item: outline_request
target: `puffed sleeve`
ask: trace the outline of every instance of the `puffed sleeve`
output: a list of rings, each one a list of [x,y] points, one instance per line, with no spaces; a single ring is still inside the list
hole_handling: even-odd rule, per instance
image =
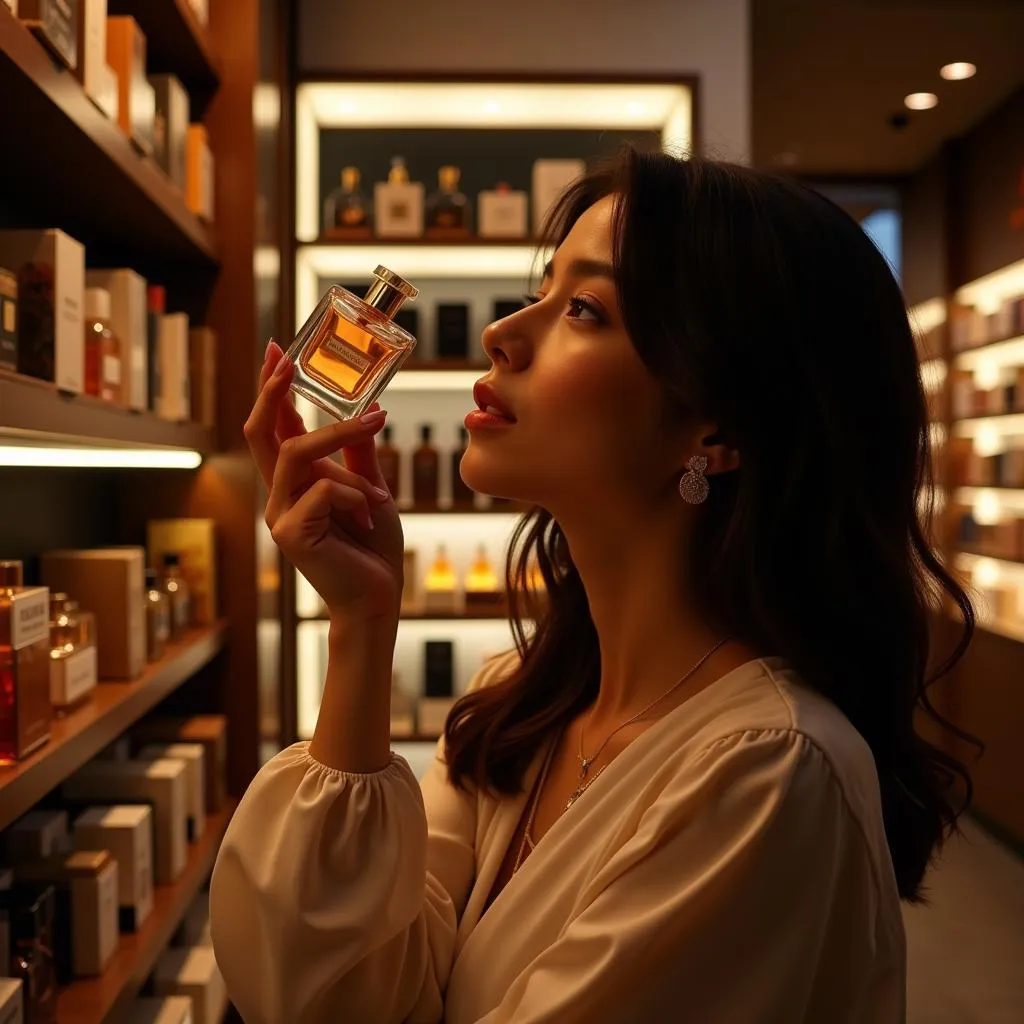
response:
[[[452,968],[457,928],[475,875],[476,798],[448,784],[441,737],[433,763],[420,783],[404,758],[393,753],[389,764],[377,773],[355,774],[333,770],[312,759],[304,742],[280,752],[260,770],[240,802],[221,844],[210,887],[211,930],[216,957],[232,1001],[248,1024],[335,1024],[339,1021],[425,1023],[443,1021],[443,996]],[[490,660],[471,680],[471,690],[500,678],[512,661],[506,656]]]
[[[821,749],[795,730],[754,730],[731,735],[705,750],[692,769],[673,780],[645,812],[635,833],[610,859],[579,899],[579,909],[557,940],[541,952],[513,981],[499,1004],[477,1024],[591,1024],[595,1021],[638,1024],[661,1020],[750,1024],[903,1024],[905,1015],[903,931],[898,906],[882,895],[865,840]]]

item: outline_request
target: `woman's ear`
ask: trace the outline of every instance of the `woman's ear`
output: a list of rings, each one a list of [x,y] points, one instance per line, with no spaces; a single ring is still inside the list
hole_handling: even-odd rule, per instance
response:
[[[691,454],[698,454],[707,458],[708,462],[707,467],[704,472],[707,476],[736,470],[740,466],[739,451],[726,443],[720,431],[716,428],[712,428],[709,432],[702,432],[697,450]]]

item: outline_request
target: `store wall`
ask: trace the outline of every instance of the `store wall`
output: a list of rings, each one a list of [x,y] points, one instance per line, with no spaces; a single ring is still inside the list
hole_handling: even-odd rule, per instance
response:
[[[902,282],[906,304],[911,306],[946,294],[949,288],[948,273],[949,245],[949,200],[948,196],[951,156],[947,146],[909,181],[902,197]]]
[[[749,0],[635,0],[627,5],[619,0],[524,0],[505,6],[480,4],[478,0],[395,0],[383,7],[366,4],[342,4],[332,0],[299,0],[298,69],[300,76],[389,71],[448,73],[577,73],[664,76],[691,74],[699,76],[698,121],[702,150],[711,156],[750,162],[750,33]]]

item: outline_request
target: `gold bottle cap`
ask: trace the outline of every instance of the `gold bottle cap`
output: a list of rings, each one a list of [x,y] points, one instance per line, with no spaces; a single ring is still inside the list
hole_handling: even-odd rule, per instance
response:
[[[419,290],[397,274],[378,264],[374,272],[374,280],[364,297],[364,301],[387,317],[391,319],[407,300],[414,299],[418,296]]]
[[[438,173],[440,188],[447,192],[453,192],[457,190],[461,176],[461,172],[459,166],[449,165],[445,165],[440,168]]]
[[[408,183],[409,179],[408,171],[403,157],[394,157],[391,162],[391,166],[388,177],[388,184],[403,184]]]
[[[0,587],[13,588],[23,586],[23,565],[21,561],[11,560],[0,561]]]
[[[361,176],[359,168],[348,166],[342,169],[341,176],[342,185],[345,190],[351,192],[356,190],[359,185]]]

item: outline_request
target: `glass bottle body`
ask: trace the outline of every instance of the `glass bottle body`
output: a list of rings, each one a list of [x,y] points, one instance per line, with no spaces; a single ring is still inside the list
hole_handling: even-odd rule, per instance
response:
[[[122,399],[122,358],[120,341],[104,321],[87,317],[85,329],[85,390],[87,394],[93,395],[107,401],[120,404]]]
[[[54,714],[60,718],[89,700],[96,685],[96,653],[94,647],[82,642],[84,631],[77,602],[69,599],[66,594],[50,594],[50,695]]]
[[[456,233],[469,232],[469,209],[466,196],[458,189],[461,173],[458,167],[447,165],[439,170],[439,188],[428,196],[425,209],[427,227],[433,233],[451,232]]]
[[[165,556],[162,584],[161,588],[168,601],[170,626],[170,640],[181,641],[191,624],[191,591],[179,568],[176,558],[172,561],[170,556]]]
[[[168,595],[158,589],[156,572],[148,571],[146,579],[146,591],[145,595],[147,635],[147,661],[152,662],[162,658],[171,633],[171,613]]]
[[[359,187],[360,176],[357,168],[346,167],[341,174],[341,184],[329,193],[324,204],[324,229],[326,234],[339,230],[343,232],[358,229],[369,230],[369,203]]]
[[[417,507],[437,507],[439,492],[439,455],[431,443],[432,430],[427,424],[421,427],[421,444],[413,454],[412,463],[414,502]]]
[[[296,365],[291,388],[321,409],[340,420],[358,417],[377,399],[415,347],[416,339],[375,308],[336,284],[324,295],[285,355]]]

